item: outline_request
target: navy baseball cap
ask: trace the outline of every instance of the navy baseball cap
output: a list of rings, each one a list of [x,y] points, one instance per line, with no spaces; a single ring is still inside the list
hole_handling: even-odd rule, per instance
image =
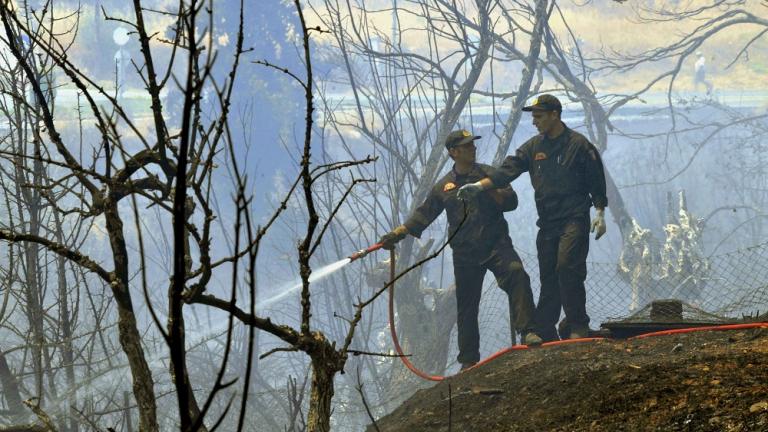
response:
[[[552,95],[548,94],[543,94],[533,99],[532,104],[521,109],[524,111],[553,111],[562,112],[562,106],[558,98]]]
[[[481,138],[481,136],[477,136],[473,134],[467,130],[462,129],[460,130],[454,131],[449,134],[446,139],[445,144],[446,149],[449,149],[466,144],[473,141]]]

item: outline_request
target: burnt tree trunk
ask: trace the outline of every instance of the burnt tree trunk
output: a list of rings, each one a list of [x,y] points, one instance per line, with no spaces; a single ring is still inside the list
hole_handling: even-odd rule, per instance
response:
[[[70,422],[67,429],[71,432],[77,432],[78,428],[76,405],[77,407],[77,401],[74,364],[75,353],[72,338],[72,317],[69,308],[69,295],[66,277],[66,259],[59,254],[56,259],[57,263],[59,302],[59,323],[62,343],[61,352],[62,360],[65,371],[66,381],[69,395],[69,410]],[[65,240],[58,215],[55,215],[57,228],[56,233],[57,241],[61,244],[65,244]]]
[[[129,288],[129,278],[128,255],[123,232],[123,224],[118,211],[117,202],[110,198],[105,206],[105,217],[114,259],[114,266],[113,279],[110,286],[117,303],[119,340],[122,348],[127,357],[132,376],[133,389],[139,412],[139,430],[143,432],[158,432],[158,428],[153,378],[144,354],[141,337],[139,333]]]
[[[40,225],[41,198],[39,193],[41,165],[39,161],[33,161],[31,168],[26,159],[21,156],[28,151],[27,146],[32,144],[37,155],[40,150],[40,140],[30,143],[30,135],[38,136],[31,130],[34,117],[33,108],[19,105],[14,108],[16,151],[14,167],[15,171],[15,182],[18,211],[20,222],[31,235],[39,235]],[[24,257],[25,271],[23,287],[25,300],[24,309],[29,327],[31,339],[30,349],[34,380],[34,395],[41,398],[41,404],[45,393],[43,386],[43,363],[42,348],[44,344],[43,316],[40,295],[39,274],[40,276],[39,261],[40,250],[39,245],[32,243],[27,243],[20,246]],[[25,83],[20,73],[18,85],[22,94]]]
[[[315,364],[323,360],[313,360],[311,388],[307,427],[309,432],[326,432],[330,431],[331,402],[334,394],[334,385],[333,381],[335,373],[322,366]]]
[[[11,420],[18,420],[24,416],[24,408],[19,389],[18,381],[11,371],[4,353],[1,346],[0,348],[0,383],[2,386],[2,394],[6,402]]]
[[[335,349],[334,345],[330,343],[320,332],[313,334],[314,339],[312,343],[315,347],[308,352],[311,358],[312,374],[307,425],[307,432],[330,432],[330,420],[332,409],[332,401],[334,394],[334,378],[336,373],[342,370],[345,360]]]

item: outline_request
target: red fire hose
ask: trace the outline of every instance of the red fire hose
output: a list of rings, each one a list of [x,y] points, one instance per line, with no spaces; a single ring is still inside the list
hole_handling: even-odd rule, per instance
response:
[[[414,366],[403,352],[398,340],[394,317],[394,293],[395,267],[395,253],[393,248],[390,252],[390,281],[392,281],[389,291],[389,324],[391,336],[397,353],[405,366],[415,374],[424,379],[434,381],[441,381],[446,378],[443,376],[436,376],[427,374]]]
[[[442,381],[448,377],[440,375],[430,375],[413,365],[404,353],[401,348],[397,334],[394,316],[394,282],[393,282],[389,290],[389,323],[390,331],[394,346],[396,351],[404,365],[411,371],[418,376],[424,379],[434,381]],[[524,350],[529,348],[525,345],[516,345],[499,351],[484,359],[473,366],[469,369],[485,364],[510,351]],[[394,281],[396,264],[394,249],[390,253],[390,280]]]
[[[630,339],[640,339],[650,337],[690,333],[704,331],[714,331],[735,330],[757,328],[768,328],[768,322],[758,322],[754,323],[732,324],[690,328],[666,330],[643,334],[629,338]]]

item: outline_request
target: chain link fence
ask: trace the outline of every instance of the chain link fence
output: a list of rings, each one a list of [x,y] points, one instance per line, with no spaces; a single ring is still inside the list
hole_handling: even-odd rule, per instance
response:
[[[690,322],[698,324],[736,322],[755,319],[768,311],[768,242],[756,246],[706,258],[706,272],[698,272],[696,279],[683,273],[672,276],[642,278],[643,285],[634,284],[619,268],[617,263],[587,262],[588,272],[586,284],[587,302],[587,311],[591,319],[590,327],[594,330],[599,328],[602,323],[619,321],[627,323],[636,322],[662,321],[671,322],[678,318],[678,323]],[[480,309],[481,356],[485,357],[510,345],[509,315],[506,294],[499,289],[490,272],[486,278]],[[535,255],[518,251],[531,280],[534,298],[538,298],[540,288],[538,263]],[[449,362],[456,358],[456,330],[454,325],[453,330]],[[633,309],[633,287],[637,297],[643,300]],[[655,302],[667,309],[659,311],[650,307]],[[662,299],[679,301],[658,302]]]

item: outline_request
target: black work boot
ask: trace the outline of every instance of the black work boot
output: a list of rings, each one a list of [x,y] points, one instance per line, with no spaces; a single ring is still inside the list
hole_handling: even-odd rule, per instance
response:
[[[522,343],[528,346],[537,346],[542,344],[543,343],[543,339],[535,333],[533,332],[528,332],[522,336]]]
[[[477,362],[468,362],[466,363],[461,363],[461,365],[460,372],[464,371],[470,368],[471,368],[477,364]]]
[[[589,336],[589,328],[587,327],[575,327],[577,328],[572,328],[570,332],[569,339],[575,339],[588,338]]]

